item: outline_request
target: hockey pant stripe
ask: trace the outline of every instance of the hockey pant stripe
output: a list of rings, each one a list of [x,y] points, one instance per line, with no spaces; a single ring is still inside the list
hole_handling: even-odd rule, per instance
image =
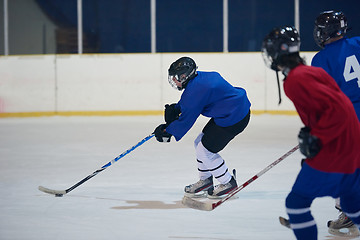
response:
[[[286,211],[289,217],[290,225],[297,239],[306,240],[317,240],[317,228],[316,223],[311,213],[310,207],[312,202],[312,199],[305,198],[293,192],[290,192],[286,199]]]
[[[198,170],[200,172],[207,172],[210,170],[206,169],[200,169],[200,167],[205,167],[203,164],[203,162],[197,159],[198,167],[199,165]]]
[[[202,134],[201,133],[195,141],[196,153],[197,157],[198,169],[203,171],[199,171],[199,173],[200,179],[204,179],[210,177],[211,175],[215,177],[219,182],[223,184],[228,183],[231,179],[231,175],[228,171],[228,169],[225,162],[218,153],[213,153],[207,150],[203,145],[201,141]]]
[[[313,221],[303,222],[305,223],[290,224],[291,229],[301,229],[311,227],[315,225],[316,225],[316,224],[315,220],[311,220]]]
[[[228,168],[226,168],[225,172],[222,174],[214,177],[217,179],[222,178],[220,177],[226,176],[224,175],[228,173]]]
[[[296,223],[291,223],[291,228],[294,229],[300,229],[310,227],[317,224],[316,223],[314,219],[306,222]],[[286,212],[290,215],[303,215],[309,213],[310,213],[310,208],[306,208],[296,209],[286,208]]]
[[[198,171],[204,173],[205,172],[209,172],[214,171],[214,169],[210,170],[203,170],[198,168]],[[223,176],[228,172],[228,168],[227,168],[225,173],[224,173],[219,176],[215,176],[216,180],[217,179]],[[224,164],[226,163],[224,161],[223,164],[220,166],[218,167],[220,167]]]
[[[352,213],[344,212],[353,222],[357,228],[359,228],[360,231],[360,211],[359,211],[355,213]]]
[[[286,208],[287,213],[290,214],[302,214],[310,211],[310,210],[309,206],[308,208],[296,209]]]
[[[359,211],[355,213],[346,213],[348,212],[344,213],[349,217],[352,218],[356,218],[360,217],[360,211]]]
[[[210,171],[214,171],[221,167],[225,164],[224,159],[222,163],[220,163],[222,164],[217,167],[213,169],[204,169],[206,170],[202,169],[198,169],[198,170],[203,172]],[[202,162],[198,160],[197,161],[197,162],[202,164],[204,162]]]

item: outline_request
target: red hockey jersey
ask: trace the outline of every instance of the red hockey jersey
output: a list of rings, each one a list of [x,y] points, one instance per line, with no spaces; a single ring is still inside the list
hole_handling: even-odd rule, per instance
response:
[[[348,97],[339,88],[334,79],[321,68],[308,66],[302,64],[291,70],[284,82],[284,89],[285,93],[292,101],[304,125],[310,127],[312,135],[316,136],[321,140],[322,148],[314,158],[305,160],[310,166],[320,171],[340,173],[351,173],[360,168],[360,124],[352,104]]]

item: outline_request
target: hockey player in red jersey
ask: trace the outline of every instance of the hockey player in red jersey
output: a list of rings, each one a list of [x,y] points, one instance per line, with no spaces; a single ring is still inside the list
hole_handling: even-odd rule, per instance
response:
[[[360,227],[360,152],[358,148],[360,144],[360,125],[351,102],[340,89],[332,77],[321,68],[306,66],[304,60],[299,56],[300,44],[300,36],[294,27],[287,26],[280,28],[275,28],[263,40],[262,52],[265,61],[272,70],[281,71],[285,77],[283,86],[285,93],[293,103],[305,127],[301,128],[298,137],[301,152],[306,158],[289,195],[286,199],[286,210],[289,216],[290,225],[297,239],[303,239],[310,240],[317,239],[317,227],[310,210],[311,204],[315,198],[329,196],[335,198],[340,197],[342,210],[350,217],[358,228]]]

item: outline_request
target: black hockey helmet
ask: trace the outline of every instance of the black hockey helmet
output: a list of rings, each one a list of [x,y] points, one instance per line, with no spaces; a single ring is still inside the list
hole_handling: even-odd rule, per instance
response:
[[[295,27],[292,26],[276,27],[265,37],[262,43],[262,56],[266,65],[273,70],[276,71],[277,82],[278,86],[279,101],[278,104],[282,103],[281,102],[281,93],[278,73],[279,69],[279,65],[283,65],[285,67],[288,63],[285,62],[287,57],[294,54],[298,54],[300,50],[300,37],[298,32]],[[303,60],[300,57],[297,58],[301,61]]]
[[[197,67],[195,62],[192,58],[188,57],[181,57],[170,65],[170,67],[168,70],[168,80],[171,86],[180,91],[184,89],[189,81],[194,78],[197,74],[196,71]],[[177,86],[175,82],[174,83],[174,79],[175,79],[181,83],[181,87]]]
[[[301,51],[300,50],[300,37],[298,32],[295,27],[291,26],[285,26],[283,27],[274,28],[264,39],[262,43],[262,55],[266,65],[273,70],[279,71],[279,67],[280,59],[283,55],[287,55]]]
[[[343,12],[339,11],[335,11],[331,10],[333,11],[325,11],[319,14],[315,21],[314,26],[313,36],[316,43],[316,44],[322,48],[324,47],[324,43],[330,39],[331,38],[345,35],[347,31],[348,28],[347,23],[347,19]]]

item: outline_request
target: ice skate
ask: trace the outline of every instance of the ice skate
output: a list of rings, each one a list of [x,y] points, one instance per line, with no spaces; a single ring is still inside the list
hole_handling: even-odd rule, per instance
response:
[[[214,199],[223,198],[227,196],[227,194],[237,187],[237,185],[235,173],[235,168],[233,171],[233,175],[231,179],[228,183],[224,184],[220,184],[215,186],[208,189],[208,198]]]
[[[328,224],[328,232],[331,234],[338,236],[351,237],[360,236],[360,233],[358,229],[351,220],[351,219],[347,217],[345,213],[344,214],[342,211],[337,220],[331,221],[333,220],[328,221],[327,226]]]
[[[335,229],[348,228],[354,225],[354,224],[351,220],[351,219],[347,217],[345,213],[344,214],[342,211],[337,220],[331,221],[333,220],[328,221],[327,226],[330,228]]]
[[[212,176],[208,178],[203,180],[199,180],[199,181],[193,184],[191,184],[185,187],[184,192],[185,190],[185,194],[183,195],[190,197],[202,197],[206,196],[207,192],[208,189],[212,187],[213,187],[213,178]]]

